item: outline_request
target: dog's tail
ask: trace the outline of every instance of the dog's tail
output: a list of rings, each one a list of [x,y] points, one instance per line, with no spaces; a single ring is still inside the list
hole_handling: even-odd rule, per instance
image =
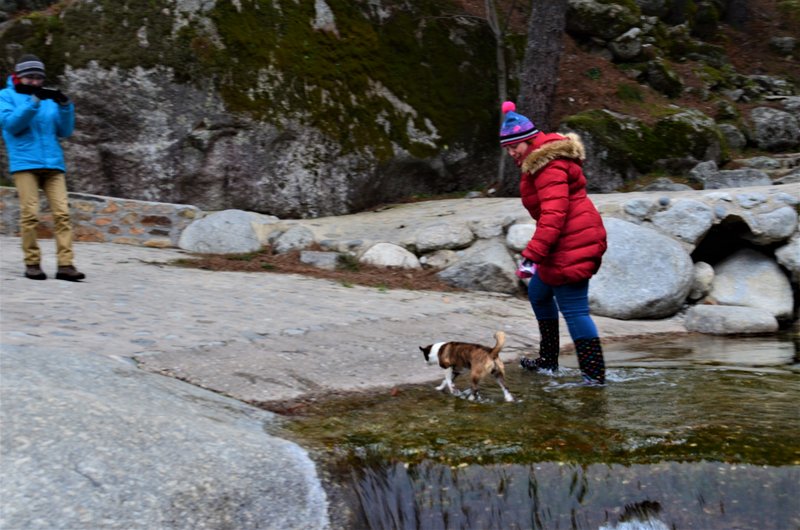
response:
[[[497,331],[494,336],[496,341],[496,343],[490,354],[492,359],[497,359],[505,343],[505,333],[502,331]]]

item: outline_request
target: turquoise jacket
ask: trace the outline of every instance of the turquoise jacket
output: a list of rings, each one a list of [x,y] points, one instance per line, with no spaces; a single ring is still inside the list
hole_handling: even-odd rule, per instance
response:
[[[40,100],[30,95],[20,94],[15,91],[11,76],[8,77],[7,88],[0,90],[0,126],[7,150],[10,173],[36,169],[53,169],[66,172],[63,152],[58,139],[72,135],[74,127],[74,105],[70,102],[62,106],[51,100]]]

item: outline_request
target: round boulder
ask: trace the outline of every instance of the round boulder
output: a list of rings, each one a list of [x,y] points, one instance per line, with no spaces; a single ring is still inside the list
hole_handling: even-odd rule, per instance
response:
[[[191,223],[182,233],[178,244],[179,248],[193,252],[218,254],[241,253],[253,252],[261,249],[264,243],[261,239],[262,230],[264,225],[273,224],[279,221],[278,218],[240,210],[231,209],[210,214]]]
[[[652,229],[614,218],[605,218],[604,222],[608,235],[608,250],[603,258],[603,263],[598,273],[590,282],[590,308],[593,314],[620,319],[660,318],[671,316],[681,308],[693,284],[694,272],[692,260],[680,243]]]

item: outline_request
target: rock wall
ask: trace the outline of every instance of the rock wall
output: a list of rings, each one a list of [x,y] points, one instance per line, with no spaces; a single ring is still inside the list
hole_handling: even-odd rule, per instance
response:
[[[341,214],[416,193],[444,193],[466,186],[486,187],[496,165],[496,86],[494,78],[494,43],[486,26],[464,17],[445,17],[449,5],[426,0],[411,7],[402,2],[354,3],[337,0],[280,3],[248,0],[239,2],[148,0],[78,0],[6,24],[0,32],[0,44],[7,52],[6,64],[13,64],[14,50],[36,51],[46,63],[50,77],[76,102],[76,134],[64,143],[70,170],[71,190],[141,200],[194,204],[205,210],[235,208],[297,218]],[[0,172],[7,169],[0,153]]]
[[[322,0],[311,2],[183,0],[77,0],[65,2],[11,0],[0,4],[0,13],[13,17],[0,25],[0,41],[6,73],[22,51],[35,52],[45,61],[51,81],[66,90],[77,106],[77,131],[65,144],[73,191],[148,201],[193,204],[204,210],[234,208],[295,219],[345,214],[409,196],[497,188],[498,75],[495,39],[482,19],[483,7],[436,0],[365,2]],[[616,97],[644,103],[641,86],[674,98],[652,110],[648,121],[606,110],[588,110],[562,120],[562,129],[580,132],[586,142],[591,191],[606,192],[630,188],[629,182],[654,171],[682,177],[699,161],[727,162],[731,149],[791,150],[800,145],[800,98],[791,80],[767,75],[741,75],[734,69],[721,47],[713,45],[720,20],[729,20],[729,2],[569,0],[567,31],[577,44],[632,80]],[[521,35],[508,34],[506,46],[510,95],[516,90],[518,63],[522,56]],[[689,100],[714,101],[719,111],[714,117],[670,103],[681,95]],[[792,37],[784,36],[774,61],[794,62]],[[701,75],[693,84],[680,79],[678,65],[687,62]],[[499,183],[500,192],[516,195],[513,177]],[[0,150],[0,182],[6,177],[5,150]]]
[[[192,222],[203,215],[202,211],[193,206],[114,198],[80,193],[69,193],[75,240],[89,242],[105,242],[136,245],[161,248],[177,246],[182,232]],[[19,236],[19,204],[16,188],[0,187],[0,234]],[[39,207],[42,214],[39,229],[40,238],[49,238],[53,236],[53,224],[46,200],[43,196]]]

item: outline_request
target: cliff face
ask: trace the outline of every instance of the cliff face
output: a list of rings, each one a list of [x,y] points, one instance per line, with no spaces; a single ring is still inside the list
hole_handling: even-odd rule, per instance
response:
[[[39,54],[78,108],[77,132],[65,145],[71,165],[71,188],[77,191],[139,199],[189,203],[205,209],[238,208],[289,217],[304,217],[345,213],[414,193],[438,193],[482,185],[495,165],[496,94],[493,39],[484,25],[462,17],[447,17],[448,7],[440,2],[412,6],[402,3],[352,3],[339,0],[304,2],[181,0],[78,0],[55,4],[46,10],[6,23],[0,42],[8,53],[21,50]]]
[[[6,74],[22,51],[39,54],[46,63],[51,80],[71,96],[77,105],[77,133],[64,143],[70,165],[70,187],[73,191],[124,198],[190,204],[205,210],[236,208],[289,218],[340,215],[415,195],[432,195],[495,187],[505,194],[516,194],[517,172],[513,166],[497,179],[498,72],[495,40],[484,20],[484,3],[467,0],[115,0],[0,0],[0,37]],[[667,176],[695,186],[690,172],[699,162],[712,161],[721,166],[752,152],[794,151],[800,146],[799,44],[800,4],[795,0],[569,0],[564,51],[553,114],[560,130],[580,133],[587,147],[589,189],[598,192],[638,189],[654,178]],[[509,28],[504,40],[510,96],[515,97],[529,14],[513,0],[497,0]],[[6,172],[4,150],[0,150],[0,172]]]

